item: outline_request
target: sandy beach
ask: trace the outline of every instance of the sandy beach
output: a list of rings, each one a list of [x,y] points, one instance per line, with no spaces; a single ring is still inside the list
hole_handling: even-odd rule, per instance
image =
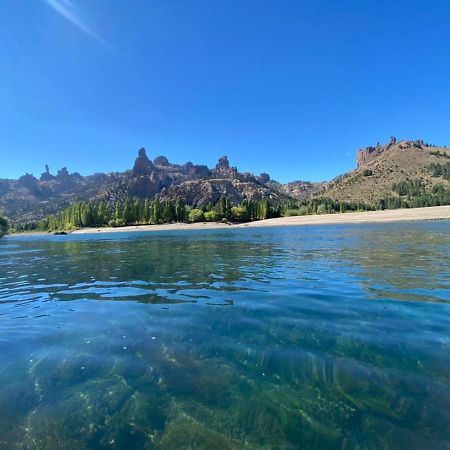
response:
[[[134,231],[138,232],[151,231],[176,230],[222,229],[253,227],[265,227],[288,226],[340,224],[382,223],[387,222],[415,221],[428,220],[450,220],[450,206],[407,209],[345,213],[339,214],[310,215],[306,216],[283,217],[241,224],[229,224],[209,222],[193,223],[194,224],[182,223],[155,225],[129,226],[125,227],[115,228],[106,227],[102,228],[89,228],[78,230],[72,233],[77,234],[101,233],[120,232],[127,232]]]

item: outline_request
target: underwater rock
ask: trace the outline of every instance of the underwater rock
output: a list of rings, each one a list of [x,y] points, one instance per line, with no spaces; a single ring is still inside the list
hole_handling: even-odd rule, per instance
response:
[[[164,434],[159,444],[156,448],[161,450],[166,449],[188,450],[192,449],[203,450],[236,450],[241,447],[236,445],[226,436],[218,432],[205,427],[199,423],[187,418],[180,418],[172,422],[168,425]]]

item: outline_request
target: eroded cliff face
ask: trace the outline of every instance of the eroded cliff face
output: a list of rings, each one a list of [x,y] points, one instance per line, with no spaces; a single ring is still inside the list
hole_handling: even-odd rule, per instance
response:
[[[238,172],[236,167],[230,167],[230,165],[227,156],[222,156],[224,157],[219,158],[218,162],[215,167],[214,172],[215,176],[223,176],[229,178],[234,178],[237,176]]]
[[[393,137],[388,144],[371,147],[357,151],[357,168],[349,172],[339,176],[327,183],[326,188],[320,195],[338,201],[373,204],[378,204],[381,199],[399,196],[393,186],[401,182],[408,183],[419,181],[428,194],[436,188],[450,190],[450,182],[441,177],[434,176],[430,168],[433,164],[441,165],[450,160],[450,150],[444,147],[427,144],[422,140],[406,140],[398,141]]]
[[[437,181],[431,177],[427,168],[431,162],[439,163],[439,156],[433,156],[433,151],[448,152],[445,148],[430,146],[421,140],[412,141],[408,140],[398,142],[394,137],[388,144],[368,147],[357,152],[357,169],[328,182],[318,183],[299,181],[283,184],[272,180],[267,172],[256,176],[251,173],[243,173],[231,165],[227,156],[221,157],[212,169],[204,165],[196,165],[189,161],[183,164],[174,164],[164,155],[156,156],[152,162],[144,148],[139,149],[133,166],[129,171],[105,174],[100,173],[89,176],[82,176],[62,168],[54,176],[47,165],[39,179],[28,173],[17,180],[0,180],[0,215],[8,216],[12,221],[23,222],[38,220],[61,211],[75,201],[102,200],[111,203],[131,197],[152,198],[156,195],[172,199],[182,197],[186,203],[196,206],[214,203],[223,195],[227,195],[233,203],[238,203],[246,198],[258,200],[266,197],[277,201],[300,200],[319,196],[348,201],[374,202],[381,195],[388,195],[395,180],[420,178],[432,185]]]
[[[145,149],[140,148],[132,169],[121,173],[99,174],[84,177],[77,173],[70,173],[65,167],[58,171],[56,175],[51,174],[47,165],[39,180],[31,174],[26,174],[18,180],[0,180],[0,213],[9,216],[13,221],[24,222],[38,220],[61,211],[75,201],[102,200],[111,203],[131,197],[152,198],[157,194],[162,198],[172,198],[181,197],[188,203],[197,206],[214,203],[225,193],[234,202],[240,202],[245,198],[258,199],[265,198],[288,198],[284,192],[278,192],[269,185],[270,177],[267,173],[257,177],[250,173],[240,173],[237,168],[231,166],[226,155],[220,158],[214,168],[210,169],[205,165],[196,165],[189,161],[183,164],[172,164],[167,157],[162,155],[155,157],[152,162]]]
[[[381,145],[378,143],[375,147],[371,146],[361,149],[357,151],[357,167],[370,163],[375,160],[382,155],[394,148],[401,149],[405,149],[413,147],[420,149],[430,146],[422,140],[410,141],[406,140],[398,143],[395,137],[391,137],[390,142],[385,145]]]
[[[141,149],[135,163],[129,182],[129,191],[134,195],[142,197],[153,197],[157,194],[163,199],[169,199],[174,200],[178,197],[183,198],[186,203],[196,206],[216,203],[222,195],[228,196],[232,202],[238,203],[247,198],[257,200],[265,197],[274,198],[281,195],[263,183],[270,180],[268,173],[256,178],[252,173],[240,173],[236,167],[231,167],[227,156],[222,156],[212,170],[203,165],[194,165],[191,161],[181,165],[171,163],[167,157],[161,155],[154,159],[153,164],[148,164],[149,160],[144,149]]]
[[[141,176],[150,175],[154,167],[153,164],[147,156],[145,148],[141,148],[138,152],[138,156],[135,161],[134,166],[132,170],[133,177],[137,177]]]
[[[375,159],[394,145],[396,144],[396,138],[391,136],[390,142],[383,146],[378,143],[375,147],[369,146],[364,149],[359,149],[357,152],[357,158],[356,162],[358,167],[364,164],[367,164]]]

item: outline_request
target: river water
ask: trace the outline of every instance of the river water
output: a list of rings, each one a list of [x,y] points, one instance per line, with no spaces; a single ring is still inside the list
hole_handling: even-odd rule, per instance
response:
[[[8,449],[362,449],[450,449],[450,221],[424,223],[325,226],[86,235],[9,237],[0,241],[0,449]]]

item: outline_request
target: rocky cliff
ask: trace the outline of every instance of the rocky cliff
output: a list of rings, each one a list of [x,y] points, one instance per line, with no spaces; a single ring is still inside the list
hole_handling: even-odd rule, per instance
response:
[[[71,173],[64,167],[54,176],[47,165],[39,179],[28,173],[16,180],[0,180],[0,213],[9,217],[12,221],[23,222],[37,220],[60,211],[75,201],[94,200],[104,200],[111,203],[131,197],[154,198],[157,194],[161,199],[181,197],[190,205],[199,206],[215,202],[223,195],[228,195],[235,204],[246,198],[258,200],[266,197],[274,200],[284,201],[290,197],[285,192],[269,185],[270,177],[267,173],[257,177],[250,173],[240,173],[237,168],[231,166],[226,155],[220,158],[214,168],[210,169],[205,165],[196,165],[191,162],[176,165],[162,155],[155,157],[153,161],[149,158],[145,149],[140,148],[132,169],[121,173],[99,174],[84,177],[77,173]]]
[[[431,146],[420,140],[404,140],[399,142],[392,137],[389,143],[366,148],[357,151],[357,168],[328,182],[318,183],[299,181],[283,184],[273,181],[268,173],[257,175],[239,172],[237,168],[232,166],[226,156],[222,156],[213,168],[188,162],[181,164],[171,163],[167,157],[160,155],[151,160],[144,148],[140,148],[132,169],[119,173],[100,173],[88,176],[72,173],[63,167],[54,176],[47,165],[39,178],[28,172],[17,180],[0,179],[0,215],[5,215],[14,222],[29,222],[57,213],[75,201],[102,200],[111,203],[131,197],[154,198],[157,194],[161,199],[181,197],[190,205],[199,206],[215,202],[223,195],[227,195],[233,203],[238,203],[246,198],[258,200],[266,197],[275,202],[284,202],[292,200],[302,200],[312,197],[327,197],[337,200],[367,203],[375,203],[382,197],[394,195],[392,187],[395,182],[419,179],[428,190],[439,184],[450,189],[450,181],[433,175],[430,170],[430,164],[442,164],[450,161],[450,151],[444,147]]]
[[[430,145],[421,140],[403,140],[398,142],[395,138],[391,138],[390,142],[384,145],[377,144],[376,146],[357,151],[357,168],[330,181],[320,195],[340,201],[356,202],[376,204],[381,199],[386,197],[399,196],[392,187],[400,182],[413,182],[417,179],[423,185],[426,192],[431,192],[434,186],[440,185],[445,189],[450,189],[450,183],[441,177],[434,176],[430,166],[434,164],[444,164],[450,160],[450,150],[444,147]]]

